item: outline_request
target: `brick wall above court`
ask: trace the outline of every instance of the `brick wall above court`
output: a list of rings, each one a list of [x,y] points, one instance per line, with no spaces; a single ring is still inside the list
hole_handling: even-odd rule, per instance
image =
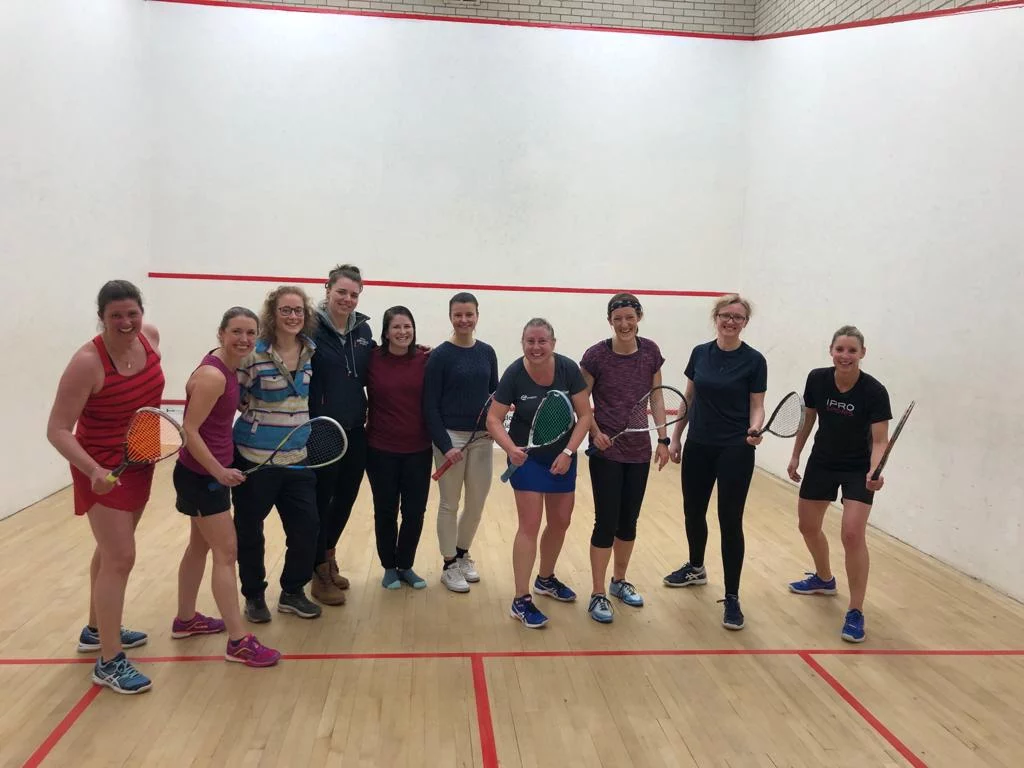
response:
[[[990,4],[987,0],[759,0],[756,4],[756,12],[754,33],[758,36],[857,22],[932,11],[948,10]]]
[[[609,2],[596,0],[246,0],[253,5],[286,6],[415,15],[475,18],[588,27],[631,28],[748,37],[768,35],[925,12],[947,10],[992,4],[990,0],[616,0]],[[222,0],[205,0],[214,4]]]

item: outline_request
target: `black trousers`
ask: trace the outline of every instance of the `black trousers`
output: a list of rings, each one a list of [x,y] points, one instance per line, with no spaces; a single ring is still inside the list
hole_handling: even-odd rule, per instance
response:
[[[362,482],[367,460],[367,446],[365,428],[359,427],[346,430],[348,449],[340,461],[316,471],[316,503],[318,511],[320,532],[316,555],[316,566],[326,562],[326,552],[335,548],[348,521]]]
[[[616,540],[635,541],[637,523],[645,493],[650,469],[650,463],[624,463],[606,459],[594,453],[589,459],[589,469],[595,509],[595,522],[590,545],[600,548],[611,548]]]
[[[745,548],[742,520],[746,499],[753,473],[755,450],[753,446],[747,445],[720,447],[686,441],[683,448],[681,473],[686,533],[689,547],[689,563],[703,566],[708,535],[706,516],[713,487],[718,484],[718,514],[721,533],[721,546],[726,594],[738,595]]]
[[[368,448],[366,470],[373,494],[376,544],[381,565],[385,568],[412,569],[422,530],[428,496],[433,457],[432,449],[411,453],[392,453]],[[401,527],[397,521],[401,513]]]
[[[246,598],[262,597],[267,587],[264,559],[265,547],[263,524],[272,507],[277,508],[286,537],[286,555],[280,583],[283,592],[300,592],[312,578],[318,536],[319,522],[316,505],[316,479],[312,470],[304,469],[269,468],[255,471],[240,485],[232,489],[241,591]],[[236,453],[234,467],[244,470],[253,465]]]

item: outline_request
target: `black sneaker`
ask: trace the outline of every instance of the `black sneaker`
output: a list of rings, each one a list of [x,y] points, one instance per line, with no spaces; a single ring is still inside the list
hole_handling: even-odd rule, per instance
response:
[[[263,597],[255,598],[246,598],[244,613],[246,619],[252,623],[267,623],[271,621],[271,614]]]
[[[707,574],[704,566],[695,566],[687,562],[677,570],[664,577],[663,582],[666,586],[673,587],[684,587],[694,585],[703,585],[707,583]]]
[[[295,593],[282,592],[279,600],[278,611],[282,613],[292,613],[302,618],[311,619],[321,616],[321,610],[320,606],[310,601],[306,596],[303,590]]]
[[[724,600],[717,601],[724,603],[724,607],[723,626],[731,630],[740,630],[744,628],[744,617],[740,607],[740,603],[736,595],[726,595]]]

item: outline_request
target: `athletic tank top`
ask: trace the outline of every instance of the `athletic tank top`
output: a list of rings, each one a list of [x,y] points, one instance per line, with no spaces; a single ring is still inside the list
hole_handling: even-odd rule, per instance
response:
[[[90,395],[77,421],[75,436],[86,451],[102,466],[110,468],[118,466],[123,458],[123,445],[129,419],[136,410],[144,406],[160,407],[165,381],[159,357],[144,335],[140,333],[138,337],[146,353],[144,365],[136,374],[125,376],[118,372],[100,334],[92,340],[98,351],[104,368],[104,381],[101,390]]]
[[[229,369],[222,360],[212,354],[208,354],[202,360],[199,367],[206,365],[216,368],[222,373],[225,379],[225,388],[199,429],[200,436],[212,454],[222,466],[229,467],[233,461],[234,447],[232,436],[233,421],[239,404],[240,388],[236,372]],[[208,471],[183,447],[179,453],[179,460],[185,467],[199,474],[208,475]],[[186,398],[185,414],[187,414],[191,397]]]

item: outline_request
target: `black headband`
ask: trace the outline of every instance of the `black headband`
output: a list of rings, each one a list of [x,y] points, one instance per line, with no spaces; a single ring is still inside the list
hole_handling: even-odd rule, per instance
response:
[[[609,314],[610,314],[617,309],[627,307],[633,308],[638,314],[642,313],[642,306],[636,299],[622,299],[621,300],[615,301],[609,304],[608,309]]]

